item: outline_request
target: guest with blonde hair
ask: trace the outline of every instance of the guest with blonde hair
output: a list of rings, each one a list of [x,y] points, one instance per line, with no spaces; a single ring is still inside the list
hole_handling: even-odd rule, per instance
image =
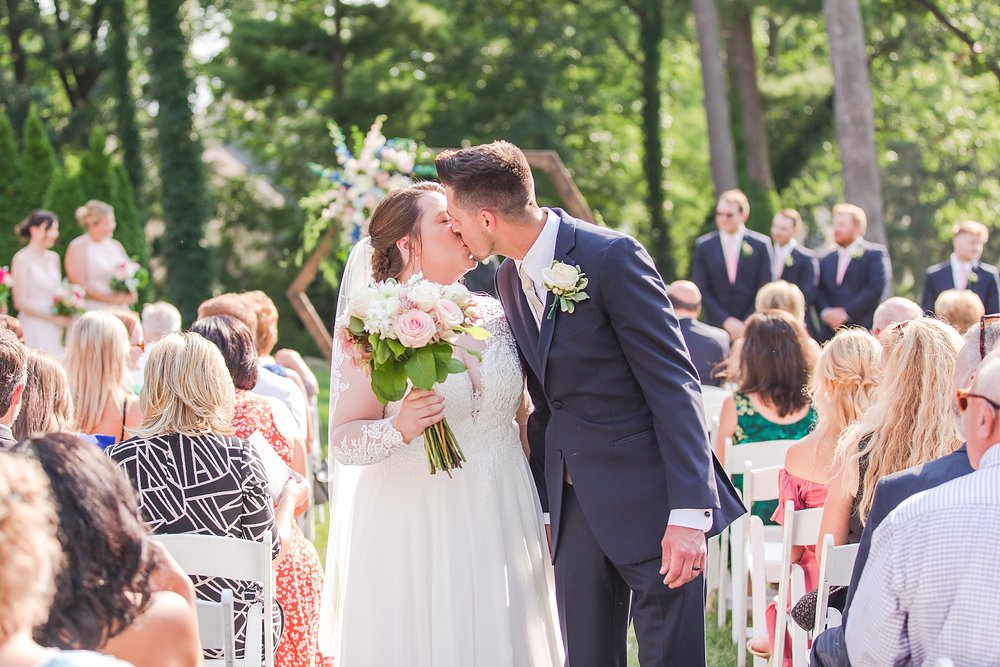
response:
[[[972,326],[977,324],[985,313],[985,309],[981,300],[976,294],[968,290],[959,290],[949,289],[941,293],[934,302],[934,315],[953,326],[963,336]]]
[[[120,310],[116,309],[111,311],[125,326],[129,340],[130,347],[129,354],[129,369],[131,373],[138,369],[138,361],[145,349],[145,339],[144,330],[139,317],[133,310]]]
[[[764,285],[758,292],[755,299],[755,312],[762,312],[766,310],[780,310],[788,313],[800,321],[805,322],[806,310],[805,298],[801,290],[794,284],[781,280],[777,280]]]
[[[875,398],[870,407],[840,435],[834,459],[834,474],[825,504],[820,535],[832,534],[836,544],[858,543],[871,506],[876,484],[883,477],[918,464],[929,462],[957,449],[961,443],[956,434],[952,412],[954,397],[953,384],[957,354],[964,341],[952,327],[932,318],[920,318],[891,325],[879,338],[883,348],[883,375]]]
[[[778,524],[784,524],[785,503],[792,500],[795,511],[824,506],[833,472],[833,465],[838,439],[844,430],[865,412],[875,397],[881,372],[881,347],[877,340],[861,328],[841,329],[824,346],[812,374],[809,385],[809,394],[817,416],[817,427],[787,451],[783,468],[779,473],[779,490],[778,507],[772,518]],[[815,589],[818,584],[818,563],[815,546],[793,547],[792,560],[803,569],[807,591]],[[767,609],[768,637],[766,645],[763,638],[751,640],[750,652],[759,657],[769,656],[774,644],[776,607],[773,602]],[[785,664],[791,664],[791,649],[786,643]]]
[[[130,346],[125,325],[110,312],[94,311],[83,314],[70,331],[65,363],[76,416],[76,430],[83,433],[113,436],[116,442],[125,439],[127,433],[133,433],[142,420],[138,401],[133,393],[128,371]]]
[[[198,533],[261,541],[265,531],[271,531],[274,563],[281,562],[291,543],[296,509],[309,501],[308,485],[289,477],[274,507],[263,464],[250,443],[233,436],[235,388],[220,350],[199,334],[186,333],[166,335],[150,352],[140,402],[143,418],[134,438],[110,446],[105,452],[116,462],[138,492],[140,508],[148,526],[154,534]],[[233,590],[236,603],[237,660],[243,658],[247,611],[259,596],[259,590],[249,583],[217,578],[194,577],[197,598],[217,602],[223,589]],[[205,479],[192,477],[189,470],[210,470],[214,473]],[[213,650],[206,657],[219,657]]]
[[[67,249],[65,260],[66,275],[72,283],[80,285],[85,289],[87,297],[86,308],[93,310],[127,306],[136,303],[137,296],[133,293],[113,292],[110,286],[116,268],[122,263],[130,260],[122,244],[112,238],[116,225],[114,209],[105,202],[91,200],[76,210],[76,217],[85,233],[71,241]]]
[[[87,651],[60,651],[40,646],[32,637],[33,628],[47,620],[55,591],[55,579],[61,568],[62,551],[58,537],[58,520],[47,477],[37,462],[26,456],[0,452],[0,664],[7,666],[56,667],[128,667],[128,663]]]
[[[15,439],[21,441],[35,434],[44,435],[57,432],[72,432],[75,421],[72,398],[67,374],[63,366],[51,356],[41,351],[29,349],[27,353],[27,381],[23,392],[21,409],[12,427],[12,431]]]

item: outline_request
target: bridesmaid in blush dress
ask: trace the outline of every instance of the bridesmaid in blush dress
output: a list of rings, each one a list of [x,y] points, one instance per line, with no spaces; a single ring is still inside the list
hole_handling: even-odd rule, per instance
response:
[[[35,210],[17,226],[17,234],[28,241],[26,246],[15,254],[11,262],[13,281],[13,300],[24,334],[24,342],[27,347],[43,351],[60,360],[64,353],[63,334],[73,319],[52,314],[53,299],[62,281],[59,256],[51,250],[59,235],[59,221],[53,213],[45,210]]]
[[[113,208],[104,202],[91,200],[76,210],[77,219],[86,232],[72,241],[67,250],[65,261],[66,273],[71,282],[83,286],[87,296],[86,307],[88,311],[112,308],[124,308],[135,303],[137,299],[136,294],[112,292],[110,285],[115,269],[129,258],[122,244],[112,238],[116,225]]]

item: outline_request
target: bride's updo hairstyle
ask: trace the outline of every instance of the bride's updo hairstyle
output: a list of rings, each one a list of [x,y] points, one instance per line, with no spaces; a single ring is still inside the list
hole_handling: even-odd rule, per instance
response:
[[[378,282],[397,277],[412,258],[412,252],[405,258],[397,246],[397,241],[407,236],[415,241],[419,240],[419,221],[423,211],[421,200],[427,193],[445,194],[444,188],[436,182],[421,182],[404,189],[390,192],[376,205],[369,223],[369,234],[373,250],[372,259],[372,272],[374,280]]]

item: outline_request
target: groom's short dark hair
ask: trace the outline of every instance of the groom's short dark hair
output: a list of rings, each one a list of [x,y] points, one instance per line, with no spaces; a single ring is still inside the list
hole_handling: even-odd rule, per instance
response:
[[[534,184],[529,164],[523,152],[512,143],[503,140],[468,148],[444,151],[437,156],[435,164],[440,182],[452,190],[460,206],[464,208],[493,209],[508,217],[515,218],[523,217],[525,209],[534,202]]]

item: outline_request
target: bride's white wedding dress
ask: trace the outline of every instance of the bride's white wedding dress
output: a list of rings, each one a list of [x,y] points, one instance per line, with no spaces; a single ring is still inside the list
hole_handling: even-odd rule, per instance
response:
[[[422,437],[406,445],[390,421],[400,410],[399,402],[387,405],[382,420],[354,422],[338,429],[331,447],[339,463],[338,477],[349,490],[334,489],[336,509],[328,554],[323,623],[338,667],[514,667],[562,665],[562,659],[550,564],[538,497],[521,444],[515,416],[523,394],[523,378],[516,347],[498,300],[481,298],[484,327],[492,333],[477,369],[452,376],[436,388],[445,400],[446,417],[468,461],[451,475],[429,475]],[[338,406],[352,400],[354,387],[365,388],[371,381],[337,350],[334,360],[330,392],[338,392]]]

